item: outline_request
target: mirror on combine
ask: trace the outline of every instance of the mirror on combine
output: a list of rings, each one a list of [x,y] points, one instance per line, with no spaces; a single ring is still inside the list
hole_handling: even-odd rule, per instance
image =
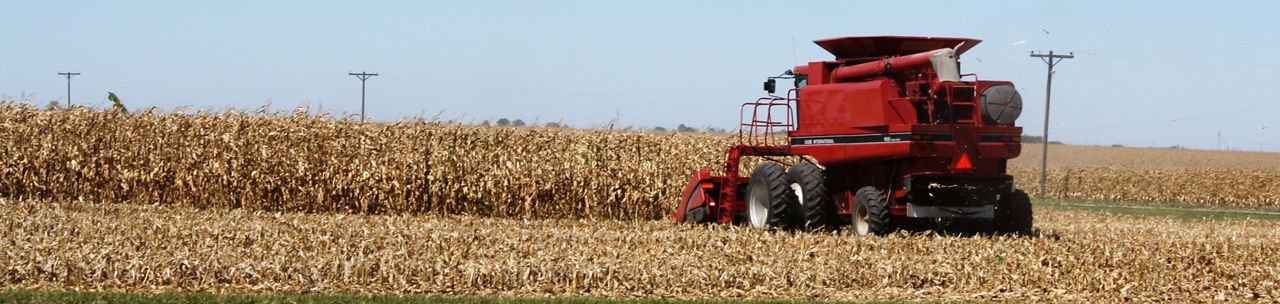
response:
[[[764,90],[771,94],[775,93],[776,89],[776,79],[772,78],[771,78],[766,81],[763,83]]]

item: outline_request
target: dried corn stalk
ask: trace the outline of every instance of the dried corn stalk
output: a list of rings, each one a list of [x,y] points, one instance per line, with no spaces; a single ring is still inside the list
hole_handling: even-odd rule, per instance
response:
[[[225,111],[188,114],[144,111],[132,114],[81,109],[43,111],[10,103],[0,108],[0,197],[14,197],[290,211],[380,213],[437,213],[532,218],[565,218],[652,219],[666,217],[692,172],[703,166],[721,172],[725,149],[736,142],[736,135],[630,132],[598,130],[476,127],[437,122],[361,123],[302,113]],[[1280,166],[1249,168],[1243,160],[1220,169],[1200,154],[1193,154],[1204,167],[1122,165],[1123,159],[1142,159],[1138,152],[1116,158],[1107,147],[1073,152],[1072,161],[1051,167],[1049,186],[1051,197],[1247,206],[1280,206]],[[1009,166],[1021,188],[1036,188],[1039,172],[1020,158]],[[743,161],[744,176],[760,158]],[[1109,166],[1089,165],[1081,160],[1092,157]],[[1169,163],[1186,163],[1170,153]],[[1259,157],[1255,163],[1269,163],[1273,158]]]
[[[0,287],[72,290],[120,290],[132,292],[183,291],[254,293],[407,293],[539,297],[771,298],[776,299],[1061,302],[1190,301],[1266,302],[1280,300],[1280,263],[1273,255],[1280,250],[1280,222],[1255,220],[1210,222],[1051,211],[1037,212],[1037,237],[961,237],[902,233],[876,238],[858,238],[846,233],[806,233],[764,232],[728,226],[687,226],[664,221],[530,220],[450,215],[409,216],[254,212],[243,209],[200,209],[178,206],[71,203],[0,200]]]

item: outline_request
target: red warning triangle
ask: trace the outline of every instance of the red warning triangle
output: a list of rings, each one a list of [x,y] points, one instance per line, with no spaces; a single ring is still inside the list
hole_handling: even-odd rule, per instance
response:
[[[972,169],[972,165],[967,155],[968,154],[962,154],[961,158],[959,160],[956,165],[957,170],[958,169]]]

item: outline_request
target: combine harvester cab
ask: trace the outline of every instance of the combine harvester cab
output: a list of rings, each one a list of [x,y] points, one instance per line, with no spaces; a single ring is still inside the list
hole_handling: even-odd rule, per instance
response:
[[[707,167],[697,171],[690,180],[674,213],[676,223],[745,223],[760,229],[817,229],[851,224],[857,235],[885,234],[905,225],[967,223],[981,231],[1030,234],[1033,220],[1029,197],[1014,186],[1012,177],[1006,173],[1007,160],[1019,156],[1021,127],[1013,125],[1022,110],[1021,98],[1011,82],[978,80],[976,74],[960,74],[958,56],[978,44],[980,40],[957,38],[876,36],[836,38],[814,41],[835,56],[836,60],[813,62],[769,79],[763,84],[770,96],[743,104],[740,111],[741,124],[738,144],[728,148],[722,176],[713,175]],[[754,167],[749,177],[738,174],[744,156],[762,157],[765,161]],[[777,79],[792,79],[796,85],[784,96],[774,96]],[[783,164],[782,157],[791,161],[790,167]]]

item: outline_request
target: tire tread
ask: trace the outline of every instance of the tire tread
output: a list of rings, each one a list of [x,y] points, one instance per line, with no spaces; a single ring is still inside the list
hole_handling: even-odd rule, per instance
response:
[[[765,183],[769,194],[769,209],[765,224],[767,228],[790,229],[795,228],[798,215],[794,209],[797,204],[795,195],[789,190],[790,180],[786,175],[782,165],[776,162],[769,161],[760,164],[753,171],[751,179],[754,183],[757,179]]]
[[[832,226],[835,221],[835,207],[828,194],[824,175],[821,169],[810,163],[799,163],[791,167],[788,171],[788,175],[791,181],[800,185],[804,200],[798,202],[801,213],[799,226],[803,229],[810,230],[824,229]]]
[[[866,186],[858,190],[855,195],[855,201],[859,203],[866,204],[868,212],[868,235],[886,235],[890,230],[888,209],[881,191],[872,186]],[[855,217],[856,211],[857,206],[855,206]]]
[[[1029,195],[1017,188],[1012,194],[1002,197],[997,206],[995,224],[997,232],[1003,234],[1028,235],[1032,234],[1033,213]]]

